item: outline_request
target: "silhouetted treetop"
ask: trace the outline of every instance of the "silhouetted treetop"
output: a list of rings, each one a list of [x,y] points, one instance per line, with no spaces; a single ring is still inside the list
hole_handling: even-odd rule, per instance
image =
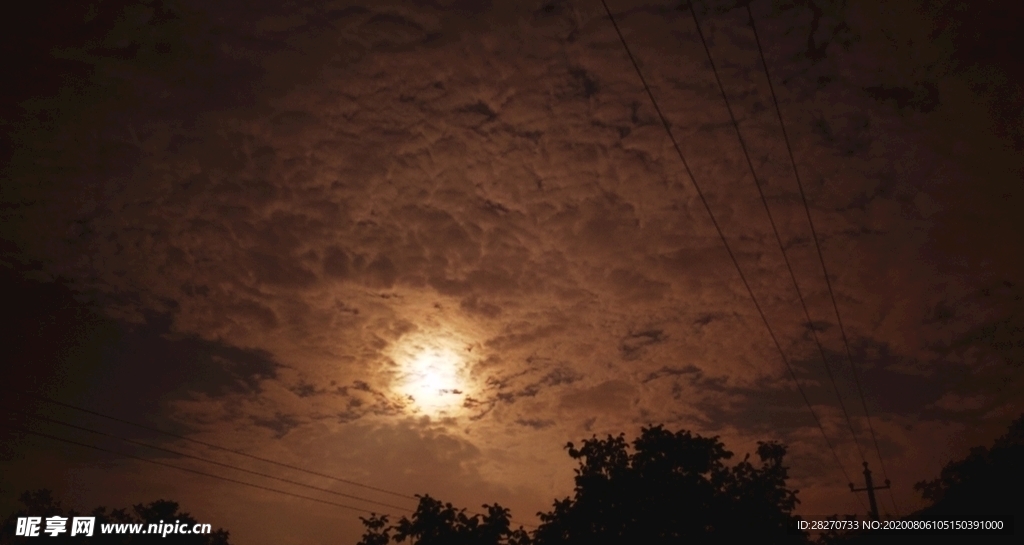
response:
[[[783,464],[786,447],[772,442],[758,444],[759,465],[752,464],[748,457],[730,468],[724,464],[733,456],[716,437],[701,437],[688,431],[670,432],[659,426],[644,428],[630,448],[623,435],[585,440],[579,448],[570,442],[566,447],[570,456],[580,462],[576,472],[574,497],[554,502],[552,511],[538,514],[543,522],[534,535],[536,545],[566,544],[673,543],[731,543],[741,539],[756,539],[758,543],[801,543],[806,537],[788,532],[797,519],[792,513],[797,503],[796,491],[786,488],[787,469]]]
[[[1013,517],[1014,524],[1019,525],[1024,518],[1024,500],[1020,492],[1024,486],[1024,414],[1010,425],[1006,434],[995,440],[991,448],[973,447],[965,458],[948,463],[936,479],[918,482],[914,487],[931,505],[900,518],[904,520],[969,520],[989,521]],[[1014,531],[1017,535],[972,535],[968,533],[939,533],[927,535],[917,535],[894,533],[887,534],[871,531],[829,532],[819,538],[821,545],[879,545],[916,543],[939,544],[965,544],[984,543],[989,544],[1018,543],[1020,531],[1017,526]]]
[[[419,504],[411,519],[403,516],[397,525],[389,525],[387,516],[373,516],[361,519],[367,531],[357,545],[386,545],[391,542],[404,542],[408,539],[412,545],[527,545],[529,541],[527,533],[522,528],[512,531],[509,510],[498,505],[483,505],[487,513],[467,516],[464,509],[457,509],[450,503],[443,503],[427,495],[419,496]]]
[[[415,513],[392,526],[385,515],[362,518],[366,531],[358,545],[385,545],[409,541],[414,545],[594,545],[726,544],[752,542],[763,544],[806,544],[806,535],[792,532],[798,518],[792,514],[797,504],[796,491],[786,487],[787,469],[782,462],[787,448],[775,442],[761,442],[757,450],[758,463],[751,463],[749,455],[732,467],[724,463],[733,456],[716,437],[702,437],[687,431],[670,432],[660,426],[645,428],[630,445],[623,436],[585,439],[579,447],[572,443],[565,445],[569,455],[577,461],[574,497],[555,501],[551,512],[538,513],[543,523],[532,535],[521,529],[511,531],[509,511],[499,506],[485,506],[488,514],[468,516],[464,511],[424,495]]]
[[[996,513],[1015,514],[1019,521],[1024,514],[1024,500],[1020,494],[1024,486],[1024,415],[1020,415],[1009,427],[1007,433],[995,440],[991,448],[973,447],[965,458],[947,463],[936,480],[918,482],[914,487],[924,499],[933,501],[933,505],[919,513],[923,517],[944,517],[950,515],[992,515]]]

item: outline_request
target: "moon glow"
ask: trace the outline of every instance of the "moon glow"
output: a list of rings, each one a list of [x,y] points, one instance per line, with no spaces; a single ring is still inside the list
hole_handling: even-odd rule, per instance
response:
[[[411,398],[417,408],[427,413],[442,413],[455,408],[462,401],[465,388],[462,372],[463,362],[457,353],[447,348],[426,347],[419,348],[407,357],[403,365],[402,382],[400,388],[401,393]]]

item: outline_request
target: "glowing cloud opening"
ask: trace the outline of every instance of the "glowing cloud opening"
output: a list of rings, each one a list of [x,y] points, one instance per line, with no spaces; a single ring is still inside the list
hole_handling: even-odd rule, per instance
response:
[[[410,397],[418,408],[425,411],[438,413],[455,408],[461,403],[465,389],[462,373],[463,360],[458,354],[448,348],[418,347],[401,358],[402,375],[399,389],[401,393]]]

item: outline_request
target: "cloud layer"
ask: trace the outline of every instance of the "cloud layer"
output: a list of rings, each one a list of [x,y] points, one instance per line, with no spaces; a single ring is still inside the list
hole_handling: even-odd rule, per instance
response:
[[[564,441],[658,422],[724,436],[737,451],[760,438],[789,441],[806,504],[825,512],[854,509],[834,492],[845,485],[820,438],[600,5],[451,2],[360,5],[336,2],[308,8],[255,7],[239,17],[226,5],[216,9],[125,7],[89,39],[53,53],[77,61],[85,91],[57,86],[51,98],[22,103],[53,114],[52,127],[20,121],[4,194],[8,262],[29,263],[46,278],[62,277],[117,323],[149,323],[166,316],[163,334],[212,350],[209,362],[179,362],[183,369],[240,369],[216,351],[261,355],[273,363],[236,377],[246,387],[212,389],[184,379],[166,380],[169,417],[217,440],[409,490],[478,503],[498,496],[528,517],[568,484]],[[1020,194],[991,195],[1019,173],[1012,149],[979,120],[960,124],[962,107],[991,115],[941,50],[929,50],[918,81],[899,80],[910,54],[881,38],[864,13],[824,4],[754,9],[845,327],[890,470],[907,472],[924,444],[951,452],[965,417],[995,434],[1020,405],[993,385],[1019,375],[1020,269],[1010,205]],[[719,224],[848,469],[860,462],[809,332],[818,330],[867,453],[866,423],[751,35],[741,9],[702,11],[702,24],[810,312],[807,324],[689,14],[673,3],[612,6]],[[401,392],[405,358],[415,348],[449,348],[459,354],[460,403],[439,415]],[[138,374],[169,365],[138,358]],[[905,476],[899,502],[912,501],[911,481]],[[346,445],[332,458],[318,455],[326,445]],[[976,155],[991,156],[986,177]]]

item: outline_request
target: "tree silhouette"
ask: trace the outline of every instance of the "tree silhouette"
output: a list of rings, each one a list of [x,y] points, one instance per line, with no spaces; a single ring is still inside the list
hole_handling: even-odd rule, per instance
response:
[[[570,442],[566,447],[570,456],[579,461],[574,497],[554,502],[552,511],[539,514],[543,524],[531,535],[521,529],[511,532],[509,511],[497,505],[487,506],[488,514],[470,516],[450,505],[424,495],[411,519],[403,517],[397,525],[389,525],[386,515],[362,519],[367,531],[358,545],[385,545],[409,540],[414,545],[592,545],[633,544],[656,545],[672,543],[712,544],[751,541],[769,544],[807,543],[806,535],[792,531],[798,518],[791,514],[797,503],[796,491],[786,488],[787,470],[783,463],[786,447],[772,442],[760,443],[757,452],[761,464],[755,465],[748,458],[729,468],[722,462],[733,456],[716,437],[707,438],[684,431],[670,433],[660,426],[645,428],[630,447],[623,436],[585,440],[579,449]]]
[[[25,491],[19,498],[24,507],[6,518],[0,531],[0,545],[8,545],[33,543],[43,537],[45,543],[60,544],[66,543],[80,545],[136,545],[144,543],[153,543],[154,538],[163,543],[178,545],[230,545],[227,530],[218,529],[209,534],[169,534],[165,537],[142,534],[106,534],[101,532],[101,524],[143,524],[146,530],[149,524],[163,522],[171,524],[178,523],[185,524],[190,530],[197,521],[189,513],[179,511],[179,503],[167,500],[159,500],[146,504],[138,504],[129,509],[116,509],[109,511],[104,507],[99,507],[87,514],[78,513],[72,510],[65,511],[49,490],[43,489],[33,492]],[[17,518],[30,516],[44,518],[40,528],[40,536],[32,537],[16,536]],[[95,526],[92,536],[70,536],[71,519],[76,516],[95,516]],[[52,516],[68,517],[66,532],[54,537],[42,532],[45,528],[45,518]]]
[[[947,463],[936,480],[918,482],[914,487],[925,499],[934,502],[931,506],[916,514],[916,518],[938,519],[952,516],[974,516],[1013,515],[1016,520],[1024,520],[1024,499],[1021,495],[1024,483],[1024,413],[1010,425],[1006,434],[995,440],[991,448],[976,447],[963,459]]]
[[[641,543],[652,545],[675,543],[733,543],[755,540],[759,543],[804,543],[807,536],[791,531],[798,519],[792,513],[797,503],[796,491],[786,488],[787,469],[782,463],[787,448],[774,442],[761,442],[758,447],[759,467],[749,462],[749,456],[731,468],[724,464],[732,455],[716,437],[707,438],[684,431],[673,433],[658,426],[643,429],[640,437],[633,442],[631,452],[623,436],[586,440],[579,449],[570,443],[566,446],[570,456],[579,461],[575,482],[575,496],[555,502],[551,512],[539,514],[543,523],[534,534],[536,545],[614,544]]]
[[[498,505],[484,505],[487,514],[467,516],[464,509],[457,509],[450,503],[443,503],[427,495],[419,496],[419,504],[411,519],[403,517],[396,526],[389,526],[387,516],[373,516],[361,519],[367,530],[358,545],[386,545],[392,541],[404,543],[407,539],[414,545],[526,545],[530,543],[528,535],[523,529],[512,531],[509,510]]]
[[[902,520],[987,521],[1002,519],[1005,523],[1010,515],[1015,522],[1024,520],[1024,500],[1020,492],[1024,486],[1024,414],[1010,425],[1006,434],[995,440],[992,448],[974,447],[965,458],[949,462],[936,479],[916,483],[914,487],[924,499],[933,502],[929,506],[903,517]],[[979,542],[979,535],[948,533],[938,533],[927,535],[912,535],[908,533],[867,531],[830,531],[819,536],[818,542],[824,545],[867,545],[919,543],[938,544],[971,544]],[[984,543],[1017,543],[1020,537],[1013,535],[985,535]],[[856,518],[848,515],[847,519]]]

